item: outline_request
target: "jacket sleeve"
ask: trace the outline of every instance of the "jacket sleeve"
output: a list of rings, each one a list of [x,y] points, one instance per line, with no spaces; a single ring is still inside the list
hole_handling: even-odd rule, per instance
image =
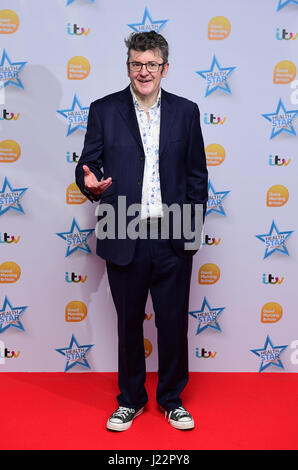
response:
[[[103,129],[98,115],[95,109],[95,104],[91,102],[88,118],[87,129],[84,141],[84,145],[81,156],[76,167],[76,182],[82,193],[91,201],[97,201],[100,199],[100,195],[94,194],[85,187],[84,180],[84,174],[83,165],[87,165],[99,181],[102,179],[103,175],[102,166],[103,168],[104,144],[104,140]]]
[[[203,217],[205,217],[206,208],[208,197],[208,172],[207,170],[204,143],[201,130],[200,119],[200,114],[198,106],[195,103],[195,105],[192,117],[191,126],[188,143],[187,162],[187,199],[192,204],[203,204]]]

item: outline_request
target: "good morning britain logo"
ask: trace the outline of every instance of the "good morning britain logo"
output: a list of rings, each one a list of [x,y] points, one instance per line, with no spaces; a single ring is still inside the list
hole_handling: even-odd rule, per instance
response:
[[[224,40],[230,35],[231,29],[231,24],[228,18],[227,18],[223,16],[215,16],[209,21],[208,26],[208,31],[207,35],[209,40]]]
[[[261,323],[274,323],[279,322],[283,315],[283,310],[281,305],[279,303],[275,302],[266,302],[268,303],[264,304],[261,310]]]
[[[226,153],[224,147],[219,144],[218,144],[212,143],[214,144],[209,144],[205,149],[207,166],[218,166],[222,164],[225,160],[226,156]],[[209,186],[209,189],[211,189],[211,186]]]
[[[288,84],[292,82],[296,77],[296,73],[297,73],[296,67],[294,63],[288,60],[285,60],[278,62],[274,68],[273,75],[273,83],[276,84]]]
[[[220,278],[221,274],[220,269],[216,264],[212,263],[206,263],[199,268],[198,275],[198,283],[201,285],[211,285],[217,283]]]
[[[68,322],[80,322],[84,320],[87,316],[88,310],[86,305],[84,302],[75,300],[68,303],[65,308],[65,321]]]
[[[288,202],[289,198],[289,192],[287,188],[285,186],[281,185],[273,185],[268,189],[266,197],[266,205],[269,207],[280,207],[284,205]]]
[[[20,24],[19,17],[16,12],[13,11],[8,9],[5,9],[0,11],[0,34],[11,34],[15,33],[18,29]]]
[[[20,146],[17,142],[13,140],[8,139],[0,142],[0,163],[12,163],[16,161],[20,158],[21,154],[21,150]]]
[[[11,261],[5,261],[0,264],[0,284],[9,284],[17,282],[20,278],[21,274],[21,270],[20,266],[16,263]]]
[[[66,192],[66,203],[72,205],[82,204],[86,202],[87,201],[87,197],[83,195],[75,182],[73,182],[67,187]]]
[[[67,78],[70,80],[81,80],[85,79],[89,76],[90,72],[90,65],[89,61],[85,57],[79,56],[75,56],[70,59],[69,60],[67,64]]]

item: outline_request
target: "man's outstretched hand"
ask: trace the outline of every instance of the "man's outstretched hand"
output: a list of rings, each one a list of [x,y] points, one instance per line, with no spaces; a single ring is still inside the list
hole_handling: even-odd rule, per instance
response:
[[[93,193],[99,195],[103,193],[111,184],[113,179],[109,176],[106,180],[98,181],[95,175],[90,170],[88,166],[84,165],[83,164],[84,176],[84,182],[86,189],[87,189]]]

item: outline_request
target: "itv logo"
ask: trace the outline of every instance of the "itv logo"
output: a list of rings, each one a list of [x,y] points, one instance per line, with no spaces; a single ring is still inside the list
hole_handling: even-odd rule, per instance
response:
[[[218,352],[207,351],[204,347],[203,349],[202,347],[200,351],[198,347],[196,347],[196,352],[195,354],[197,358],[210,358],[214,359],[217,353]]]
[[[6,348],[4,342],[0,340],[0,365],[3,364],[1,365],[5,364],[5,359],[16,358],[18,358],[20,354],[20,351],[16,352],[17,351],[11,351]]]
[[[77,163],[80,157],[80,155],[77,155],[76,152],[72,152],[72,155],[70,155],[70,152],[67,152],[66,155],[66,159],[68,163]]]
[[[207,113],[204,113],[204,123],[207,125],[211,125],[209,124],[215,125],[219,124],[222,125],[225,123],[226,119],[226,117],[215,116],[213,113],[210,113],[209,117]]]
[[[207,233],[204,238],[204,240],[202,245],[212,246],[213,245],[218,246],[221,240],[221,238],[210,237]]]
[[[270,273],[267,275],[265,272],[262,277],[262,282],[263,284],[276,285],[281,285],[285,278],[283,277],[281,277],[275,276]]]
[[[87,275],[83,276],[84,275],[78,275],[73,272],[69,273],[70,272],[65,272],[65,281],[69,283],[77,283],[81,282],[83,283],[86,281],[87,277]]]
[[[2,117],[0,117],[0,120],[17,120],[19,118],[20,114],[19,112],[16,114],[12,112],[9,112],[5,109],[3,109],[2,112]]]
[[[89,34],[90,30],[89,26],[88,29],[79,26],[75,23],[76,24],[67,23],[67,33],[68,35],[83,36],[81,35],[86,36]]]
[[[9,244],[11,243],[15,243],[15,244],[19,242],[20,238],[20,236],[10,235],[6,232],[3,233],[3,235],[1,231],[0,234],[0,243],[5,243]]]
[[[280,157],[277,155],[273,156],[272,154],[270,155],[269,156],[269,160],[268,162],[270,166],[280,167],[283,166],[288,166],[291,160],[291,158],[286,158]]]

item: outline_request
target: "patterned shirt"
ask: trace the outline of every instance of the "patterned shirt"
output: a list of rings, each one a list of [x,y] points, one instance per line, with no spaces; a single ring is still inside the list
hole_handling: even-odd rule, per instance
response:
[[[163,215],[161,195],[159,169],[159,146],[160,124],[160,116],[161,90],[160,90],[156,101],[153,106],[149,109],[149,120],[146,112],[141,107],[131,87],[130,88],[132,95],[143,145],[145,158],[142,192],[141,215],[141,219],[145,219],[149,217],[162,217]]]

